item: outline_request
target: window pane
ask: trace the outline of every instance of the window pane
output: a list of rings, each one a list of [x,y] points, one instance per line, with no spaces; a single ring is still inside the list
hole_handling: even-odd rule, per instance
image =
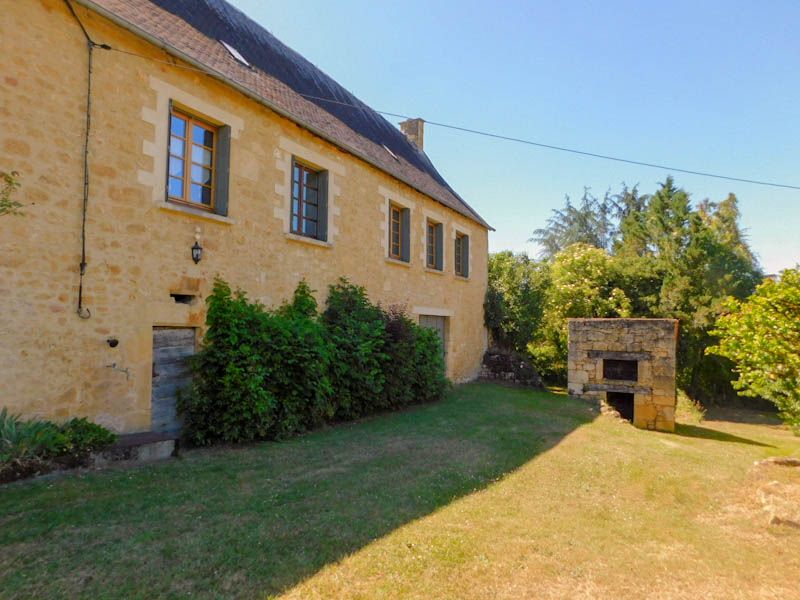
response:
[[[211,170],[206,168],[201,167],[197,165],[192,165],[191,170],[193,183],[200,183],[206,185],[211,185]]]
[[[305,188],[305,202],[317,205],[318,202],[318,193],[316,189]]]
[[[196,184],[191,184],[191,202],[202,203],[202,198],[203,186]]]
[[[183,180],[171,177],[169,179],[169,196],[179,198],[183,197]]]
[[[293,186],[292,197],[296,199],[300,198],[299,197],[299,184],[294,182]]]
[[[292,202],[292,214],[295,215],[299,214],[299,202],[300,201],[295,198]]]
[[[318,186],[318,176],[316,172],[310,171],[304,171],[304,181],[306,185],[315,188]]]
[[[173,176],[180,177],[184,177],[184,161],[178,158],[170,157],[169,160],[169,174]]]
[[[304,204],[304,216],[311,219],[317,219],[318,210],[316,205],[308,204]]]
[[[293,171],[293,181],[295,182],[299,182],[300,180],[300,167],[296,165],[295,164]]]
[[[192,148],[192,161],[196,163],[208,166],[211,166],[212,162],[212,152],[205,148],[199,146],[193,145]]]
[[[200,203],[206,205],[211,205],[211,192],[210,188],[195,184],[191,184],[191,201],[193,202]]]
[[[291,228],[292,226],[292,231],[298,232],[299,230],[298,221],[298,217],[293,215],[292,219],[292,223]]]
[[[183,157],[185,149],[185,142],[179,138],[173,136],[170,139],[170,153],[178,156]]]
[[[178,136],[185,138],[186,136],[186,121],[182,118],[176,115],[171,115],[171,133]]]
[[[194,143],[203,145],[211,147],[213,146],[213,132],[210,131],[198,125],[193,125],[192,138]]]
[[[304,221],[304,234],[312,236],[316,236],[317,232],[317,223],[313,221]]]

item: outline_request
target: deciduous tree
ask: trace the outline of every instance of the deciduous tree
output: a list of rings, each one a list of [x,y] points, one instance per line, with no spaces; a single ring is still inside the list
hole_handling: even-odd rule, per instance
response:
[[[766,398],[777,406],[784,421],[800,433],[800,268],[783,271],[780,281],[767,280],[758,287],[753,295],[744,301],[731,299],[727,306],[728,312],[719,318],[712,333],[719,337],[719,343],[706,349],[708,353],[725,357],[733,361],[737,378],[732,385],[744,395]]]

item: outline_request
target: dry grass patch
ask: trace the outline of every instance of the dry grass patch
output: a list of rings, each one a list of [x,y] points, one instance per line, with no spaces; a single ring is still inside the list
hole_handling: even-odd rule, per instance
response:
[[[774,454],[799,453],[800,441],[780,426],[713,421],[703,425],[681,426],[677,435],[641,431],[605,416],[570,433],[556,447],[532,459],[500,481],[397,530],[336,565],[330,565],[286,594],[286,598],[523,598],[800,598],[796,575],[800,570],[800,532],[770,524],[760,504],[731,520],[720,519],[736,497],[755,499],[761,480],[771,481],[774,475],[754,472],[753,461]],[[733,417],[742,421],[747,413],[740,411]],[[792,478],[784,466],[783,477]]]

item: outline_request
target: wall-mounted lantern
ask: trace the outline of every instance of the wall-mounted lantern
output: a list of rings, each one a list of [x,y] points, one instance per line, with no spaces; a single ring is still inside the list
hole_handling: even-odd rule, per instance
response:
[[[203,249],[200,245],[198,241],[195,241],[194,245],[192,246],[191,251],[192,258],[195,264],[199,263],[202,258]]]
[[[195,264],[199,263],[202,258],[203,249],[199,242],[200,238],[200,233],[201,231],[199,227],[196,227],[195,232],[195,242],[191,249],[191,255],[193,260]]]

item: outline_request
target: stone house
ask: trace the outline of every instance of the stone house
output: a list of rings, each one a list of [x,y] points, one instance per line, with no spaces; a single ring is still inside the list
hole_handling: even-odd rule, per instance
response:
[[[374,302],[403,306],[424,325],[438,328],[443,339],[449,378],[461,382],[477,376],[486,342],[482,309],[487,281],[488,225],[441,177],[423,151],[424,123],[414,118],[401,124],[401,131],[224,0],[29,0],[6,3],[0,15],[3,62],[0,98],[0,171],[19,171],[25,216],[0,218],[0,404],[19,414],[57,419],[84,415],[124,433],[165,427],[161,406],[172,399],[186,374],[173,367],[194,349],[203,332],[205,300],[216,275],[270,307],[288,299],[300,280],[305,278],[323,302],[328,285],[343,276],[365,287]]]

